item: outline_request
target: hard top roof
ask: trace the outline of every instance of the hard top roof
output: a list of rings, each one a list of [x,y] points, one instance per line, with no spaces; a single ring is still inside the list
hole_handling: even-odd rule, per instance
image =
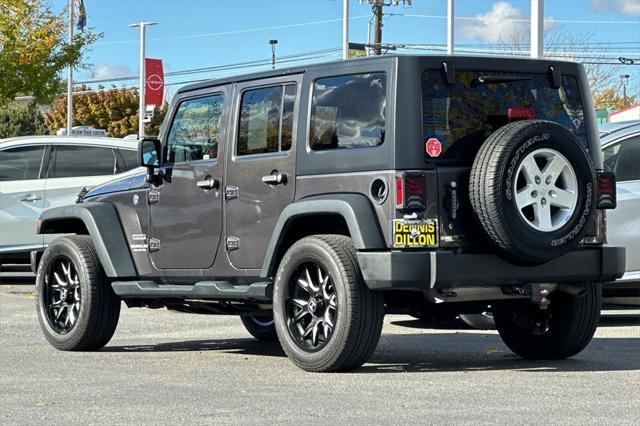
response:
[[[177,92],[177,94],[227,84],[303,73],[317,69],[330,68],[334,68],[338,65],[343,65],[346,63],[356,63],[360,64],[401,61],[405,59],[419,58],[445,62],[450,61],[458,63],[468,60],[475,62],[479,60],[489,62],[503,61],[511,63],[519,63],[544,62],[550,64],[570,64],[575,67],[575,62],[545,59],[535,59],[528,57],[472,55],[422,55],[412,54],[408,55],[396,54],[373,56],[355,59],[331,61],[309,64],[293,67],[288,67],[245,74],[241,74],[203,81],[183,86]]]

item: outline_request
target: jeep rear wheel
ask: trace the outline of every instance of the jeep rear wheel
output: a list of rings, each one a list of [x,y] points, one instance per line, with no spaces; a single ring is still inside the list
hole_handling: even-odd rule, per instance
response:
[[[367,360],[374,350],[380,337],[384,314],[383,298],[380,294],[369,290],[363,281],[357,261],[355,248],[349,238],[341,235],[319,235],[304,238],[292,245],[281,261],[275,281],[274,296],[274,318],[278,337],[283,348],[291,360],[299,367],[305,370],[318,372],[351,370],[360,366]]]
[[[501,255],[511,260],[527,263],[538,263],[547,261],[568,252],[583,236],[594,212],[595,190],[595,173],[589,157],[576,138],[569,130],[555,123],[538,120],[527,120],[509,124],[494,132],[481,147],[474,161],[470,178],[470,200],[477,218],[486,237],[498,250]]]
[[[601,285],[597,283],[585,283],[584,291],[580,294],[573,295],[560,291],[556,291],[549,296],[550,304],[547,312],[540,310],[537,306],[527,302],[514,302],[494,311],[495,324],[501,337],[506,345],[515,353],[525,358],[538,359],[560,359],[570,357],[582,351],[592,339],[599,321],[601,304]]]
[[[68,351],[97,350],[106,345],[113,335],[118,322],[120,310],[120,300],[113,291],[103,271],[90,237],[79,235],[58,238],[52,242],[44,253],[40,262],[36,282],[36,304],[39,323],[46,338],[56,349]]]

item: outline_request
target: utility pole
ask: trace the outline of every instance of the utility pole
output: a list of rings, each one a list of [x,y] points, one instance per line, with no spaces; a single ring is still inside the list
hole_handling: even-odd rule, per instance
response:
[[[343,0],[343,36],[342,57],[343,61],[348,59],[349,43],[349,0]]]
[[[544,0],[531,0],[531,25],[530,30],[531,46],[531,50],[530,54],[532,58],[543,58],[544,54],[543,44],[544,28]]]
[[[376,0],[372,7],[373,12],[374,16],[374,36],[373,49],[374,55],[381,55],[382,51],[381,45],[382,43],[383,12],[383,1]]]
[[[447,0],[447,55],[454,55],[454,0]]]
[[[274,39],[268,41],[271,46],[272,52],[272,69],[275,69],[276,67],[276,45],[278,44],[278,40]]]
[[[66,136],[72,136],[73,112],[73,65],[69,64],[68,68],[67,85],[67,117]],[[74,0],[68,0],[68,12],[69,18],[68,37],[68,42],[70,46],[73,44],[73,36],[74,14]]]
[[[139,92],[139,122],[138,139],[141,140],[145,137],[145,125],[144,121],[145,115],[145,99],[146,73],[145,54],[146,32],[146,27],[158,24],[155,22],[146,22],[142,21],[138,23],[130,24],[129,27],[140,27],[140,69]]]

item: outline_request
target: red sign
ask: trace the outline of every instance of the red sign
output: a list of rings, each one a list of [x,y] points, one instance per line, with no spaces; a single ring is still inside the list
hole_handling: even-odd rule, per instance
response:
[[[440,141],[436,138],[429,138],[426,143],[425,146],[426,153],[431,157],[438,157],[441,155],[442,151],[442,146]]]
[[[162,60],[158,59],[145,58],[146,75],[145,98],[145,105],[154,105],[159,107],[163,105],[164,97],[164,77]]]

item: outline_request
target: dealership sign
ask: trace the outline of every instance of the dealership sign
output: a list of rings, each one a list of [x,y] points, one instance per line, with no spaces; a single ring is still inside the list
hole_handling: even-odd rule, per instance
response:
[[[150,106],[162,106],[164,99],[164,77],[162,60],[158,59],[146,58],[145,61],[146,72],[145,81],[146,81],[145,88],[145,105]]]

